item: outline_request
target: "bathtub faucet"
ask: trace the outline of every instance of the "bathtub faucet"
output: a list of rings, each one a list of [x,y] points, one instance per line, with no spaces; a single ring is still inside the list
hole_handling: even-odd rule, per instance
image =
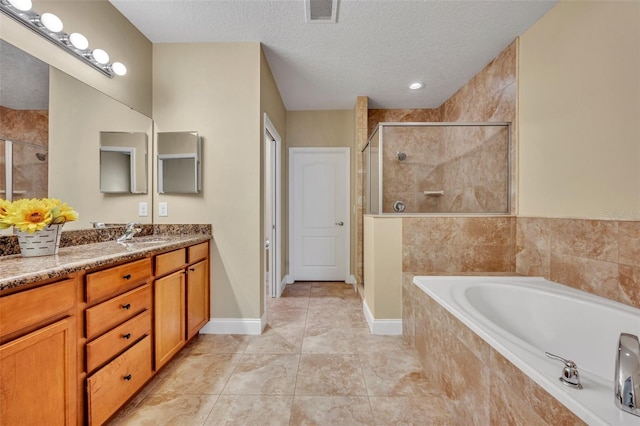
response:
[[[618,351],[616,359],[615,368],[614,386],[615,402],[619,409],[640,417],[640,405],[637,398],[640,398],[640,342],[637,336],[626,333],[621,333],[619,340]]]
[[[554,359],[561,361],[565,364],[562,374],[558,379],[565,385],[577,389],[581,389],[583,388],[580,382],[579,374],[576,363],[570,360],[565,359],[559,356],[552,354],[548,352],[544,352],[548,357]]]

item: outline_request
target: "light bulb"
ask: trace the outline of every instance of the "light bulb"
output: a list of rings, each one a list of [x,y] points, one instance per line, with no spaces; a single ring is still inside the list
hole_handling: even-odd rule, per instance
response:
[[[70,34],[68,39],[69,41],[76,49],[83,50],[87,49],[89,44],[87,38],[81,34],[79,33],[73,33],[71,34]]]
[[[114,73],[119,76],[123,76],[127,74],[127,69],[125,65],[123,63],[119,62],[114,62],[111,67]]]
[[[413,82],[415,83],[411,83],[409,86],[410,89],[415,90],[422,89],[420,88],[424,87],[424,84],[420,82]]]
[[[56,33],[62,31],[63,27],[62,21],[55,15],[51,13],[43,13],[40,17],[40,21],[45,28],[52,32]]]
[[[32,7],[32,1],[30,0],[9,0],[9,3],[15,8],[21,11],[29,11]]]
[[[93,49],[92,54],[93,58],[99,63],[104,65],[108,63],[109,61],[109,56],[107,52],[101,49]]]

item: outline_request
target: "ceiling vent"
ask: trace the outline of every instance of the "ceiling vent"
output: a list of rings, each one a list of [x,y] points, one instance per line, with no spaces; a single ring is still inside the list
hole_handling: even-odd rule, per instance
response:
[[[308,23],[337,23],[337,12],[338,0],[305,0],[305,21]]]

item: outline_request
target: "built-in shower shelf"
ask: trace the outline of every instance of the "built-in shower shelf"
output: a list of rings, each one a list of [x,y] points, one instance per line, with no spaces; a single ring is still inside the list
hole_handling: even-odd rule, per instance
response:
[[[423,193],[425,196],[438,197],[445,195],[443,190],[439,190],[437,191],[423,191]]]

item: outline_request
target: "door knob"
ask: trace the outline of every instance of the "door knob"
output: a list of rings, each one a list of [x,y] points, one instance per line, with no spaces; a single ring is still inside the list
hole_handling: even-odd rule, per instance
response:
[[[340,222],[335,222],[335,225],[342,226],[344,225],[344,222],[342,221],[338,221]]]

